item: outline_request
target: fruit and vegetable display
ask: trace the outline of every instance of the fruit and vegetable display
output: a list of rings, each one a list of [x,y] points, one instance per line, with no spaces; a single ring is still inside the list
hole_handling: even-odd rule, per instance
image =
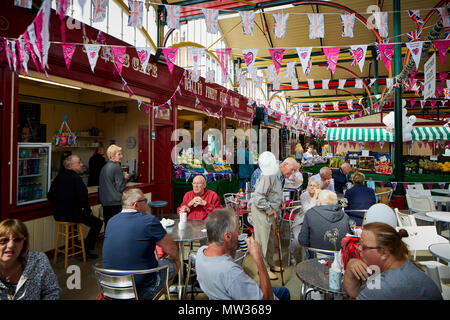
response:
[[[384,174],[391,175],[392,173],[392,168],[391,161],[390,159],[386,159],[385,161],[376,160],[375,163],[375,172],[378,174]]]
[[[345,158],[341,157],[337,157],[330,159],[330,168],[340,168],[343,163],[345,163]]]
[[[207,163],[203,160],[197,159],[191,154],[183,153],[182,155],[177,157],[177,164],[182,165],[185,169],[199,173],[232,173],[231,166],[223,161],[216,159],[210,159],[210,161],[214,160],[214,163]]]

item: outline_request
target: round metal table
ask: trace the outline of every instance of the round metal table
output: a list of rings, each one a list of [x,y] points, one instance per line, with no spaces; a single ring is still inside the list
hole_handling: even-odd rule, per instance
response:
[[[450,262],[450,243],[437,243],[429,246],[429,251],[436,257],[445,261]]]
[[[178,242],[179,248],[179,252],[181,265],[179,270],[178,279],[178,289],[177,287],[179,301],[183,295],[184,285],[183,287],[184,279],[184,272],[183,268],[184,258],[184,242],[192,242],[207,239],[206,226],[206,220],[200,220],[188,219],[185,228],[181,229],[178,229],[179,219],[174,219],[174,225],[166,228],[166,233],[170,235],[175,242]]]
[[[306,300],[308,294],[314,291],[318,291],[323,292],[325,296],[332,295],[338,295],[347,296],[346,292],[342,289],[342,285],[340,290],[329,289],[329,267],[319,262],[321,260],[328,260],[330,265],[334,258],[335,257],[331,257],[326,259],[322,258],[321,259],[317,258],[303,261],[297,265],[295,270],[298,278],[302,281],[301,296],[301,300]]]

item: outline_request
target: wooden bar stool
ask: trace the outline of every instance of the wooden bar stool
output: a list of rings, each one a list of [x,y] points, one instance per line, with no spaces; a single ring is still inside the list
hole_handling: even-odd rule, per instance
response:
[[[65,270],[68,266],[68,257],[76,255],[81,253],[83,258],[83,262],[86,262],[86,256],[84,242],[84,238],[81,223],[71,222],[65,222],[57,221],[57,228],[56,243],[55,247],[53,263],[56,264],[58,252],[64,253],[65,259]],[[64,249],[59,249],[59,238],[60,236],[65,238]],[[78,244],[74,241],[79,237],[80,244]],[[82,250],[75,250],[79,248]],[[71,253],[68,252],[71,251]]]
[[[152,210],[152,214],[156,216],[160,219],[162,218],[162,213],[163,207],[164,207],[168,205],[168,202],[159,200],[155,201],[153,201],[148,203],[148,205]],[[157,212],[157,214],[155,215],[153,212],[153,208],[155,208]]]

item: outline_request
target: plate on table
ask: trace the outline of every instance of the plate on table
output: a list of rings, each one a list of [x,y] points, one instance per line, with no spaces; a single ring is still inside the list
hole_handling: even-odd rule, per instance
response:
[[[161,221],[161,224],[165,227],[170,227],[174,225],[175,223],[175,221],[171,219],[167,219],[163,218]]]

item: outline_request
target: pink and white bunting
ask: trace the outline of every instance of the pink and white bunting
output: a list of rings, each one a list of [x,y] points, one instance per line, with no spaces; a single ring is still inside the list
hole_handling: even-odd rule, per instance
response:
[[[334,74],[338,60],[339,55],[340,51],[340,47],[324,47],[323,49],[327,62],[327,70],[329,70]]]
[[[316,14],[308,13],[309,25],[309,38],[312,39],[320,38],[324,38],[324,15],[322,14]]]
[[[275,13],[273,14],[274,22],[274,30],[275,38],[284,38],[286,33],[286,27],[289,16],[289,13]]]
[[[94,70],[98,59],[99,53],[100,48],[101,50],[101,45],[91,44],[84,44],[84,46],[89,62],[92,71],[94,74]]]
[[[287,78],[291,79],[291,80],[295,78],[296,80],[295,70],[296,62],[294,61],[290,61],[292,62],[288,62],[286,66],[286,74]]]
[[[279,48],[270,48],[268,49],[274,63],[276,72],[277,74],[278,75],[282,65],[283,56],[285,49]]]
[[[119,74],[121,74],[124,61],[126,52],[126,47],[124,46],[110,46],[110,48],[113,54],[115,63],[119,72]]]
[[[315,88],[315,86],[314,79],[307,79],[309,90],[314,90]]]
[[[224,77],[227,77],[228,73],[228,71],[227,73],[229,57],[231,52],[231,48],[225,48],[221,49],[217,49],[215,50],[221,67],[223,72]]]
[[[439,54],[440,59],[443,67],[444,67],[445,59],[449,45],[450,45],[450,39],[446,39],[448,40],[437,40],[433,41],[433,44],[437,50]]]
[[[148,63],[151,53],[151,48],[147,47],[136,47],[136,51],[140,61],[142,70],[145,71],[147,67]]]
[[[381,58],[383,61],[388,72],[390,70],[391,62],[394,56],[395,44],[377,44],[376,46],[380,53]]]
[[[167,64],[170,74],[172,74],[174,66],[176,59],[178,48],[162,48],[163,54],[167,63]]]
[[[364,66],[366,53],[368,45],[352,45],[354,46],[350,46],[350,54],[352,58],[352,66],[358,65],[362,73]]]
[[[416,65],[416,69],[420,68],[419,67],[421,55],[422,51],[423,43],[422,41],[419,41],[415,42],[407,42],[406,45],[410,51]]]
[[[76,48],[76,45],[62,44],[61,44],[63,52],[63,55],[67,69],[68,70],[69,70],[71,61]]]
[[[308,65],[309,63],[312,50],[312,47],[297,47],[296,50],[298,54],[302,67],[303,70],[306,76]]]
[[[199,64],[204,54],[204,48],[190,48],[189,52],[190,54],[191,59],[193,63],[193,70],[192,79],[194,82],[198,81],[200,77],[200,73]]]

